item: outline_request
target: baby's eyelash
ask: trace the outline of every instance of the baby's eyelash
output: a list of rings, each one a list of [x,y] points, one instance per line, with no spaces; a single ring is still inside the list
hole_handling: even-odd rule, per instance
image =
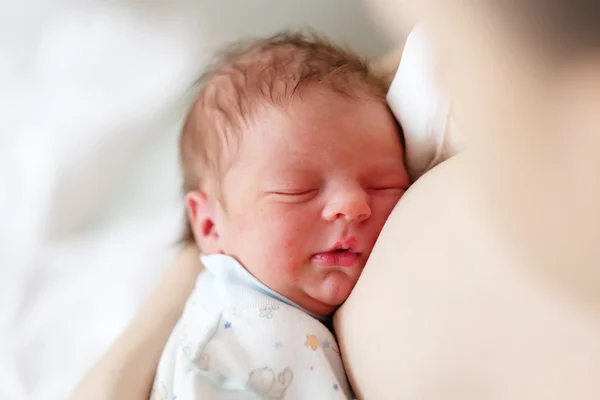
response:
[[[284,202],[295,203],[302,203],[311,200],[317,196],[319,192],[319,189],[311,189],[293,190],[280,190],[267,192],[267,194],[273,196],[280,201]]]
[[[390,185],[388,186],[375,186],[368,189],[373,190],[378,190],[376,191],[383,190],[406,190],[406,188],[402,186],[398,185]]]
[[[317,191],[317,189],[308,189],[306,190],[293,190],[281,191],[277,191],[271,192],[272,194],[285,195],[293,196],[296,195],[304,195],[312,193]]]

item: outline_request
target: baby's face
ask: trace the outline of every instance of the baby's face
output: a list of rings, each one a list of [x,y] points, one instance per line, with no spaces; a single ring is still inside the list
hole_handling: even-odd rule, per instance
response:
[[[354,100],[332,91],[309,91],[284,109],[270,108],[257,116],[243,137],[233,165],[224,178],[222,186],[225,208],[216,212],[215,227],[218,232],[220,251],[235,257],[261,282],[310,311],[322,315],[328,315],[348,297],[363,269],[366,261],[388,216],[409,185],[403,159],[403,152],[394,119],[385,105],[377,101]]]

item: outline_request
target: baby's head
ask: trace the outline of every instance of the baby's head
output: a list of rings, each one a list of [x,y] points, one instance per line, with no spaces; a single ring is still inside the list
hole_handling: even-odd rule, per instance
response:
[[[201,92],[189,114],[181,136],[181,156],[188,214],[193,237],[203,253],[223,253],[234,257],[262,283],[319,316],[329,314],[347,298],[356,282],[387,218],[409,184],[398,127],[385,102],[386,84],[372,73],[363,60],[320,39],[300,34],[281,34],[271,38],[233,47],[219,56],[219,61],[200,78]]]

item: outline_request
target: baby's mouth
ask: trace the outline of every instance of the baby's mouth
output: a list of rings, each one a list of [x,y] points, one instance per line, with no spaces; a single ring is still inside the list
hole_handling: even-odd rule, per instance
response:
[[[360,264],[360,254],[348,249],[339,248],[332,250],[315,254],[312,258],[315,263],[320,266],[325,267],[352,267],[356,266]]]

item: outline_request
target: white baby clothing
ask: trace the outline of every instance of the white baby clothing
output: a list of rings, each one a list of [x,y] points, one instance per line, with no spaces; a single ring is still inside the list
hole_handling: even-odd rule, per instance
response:
[[[184,311],[169,339],[160,360],[151,398],[157,400],[228,399],[347,399],[352,397],[334,336],[326,326],[330,321],[314,316],[268,288],[256,279],[233,258],[225,255],[208,255],[201,258],[205,270],[198,277],[195,288],[187,303]]]

